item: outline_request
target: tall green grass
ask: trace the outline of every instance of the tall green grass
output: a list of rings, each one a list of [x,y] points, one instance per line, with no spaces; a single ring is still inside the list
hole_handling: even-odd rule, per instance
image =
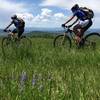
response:
[[[4,57],[2,53],[2,50],[0,48],[0,96],[1,100],[100,100],[100,49],[95,50],[95,51],[87,49],[82,50],[82,49],[79,50],[75,48],[73,48],[70,50],[62,49],[58,49],[53,47],[53,39],[47,38],[32,38],[32,45],[30,48],[24,49],[24,47],[20,49],[21,48],[16,48],[14,53],[12,49],[11,52],[10,56]]]

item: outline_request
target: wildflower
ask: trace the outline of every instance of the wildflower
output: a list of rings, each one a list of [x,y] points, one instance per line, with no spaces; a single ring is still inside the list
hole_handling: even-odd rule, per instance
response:
[[[27,75],[25,71],[23,71],[20,77],[20,84],[22,87],[25,83],[27,79]]]
[[[37,79],[37,75],[34,75],[33,73],[32,83],[33,87],[36,83]]]
[[[23,89],[25,88],[25,83],[27,79],[27,75],[25,71],[23,71],[20,77],[20,92],[24,90]]]

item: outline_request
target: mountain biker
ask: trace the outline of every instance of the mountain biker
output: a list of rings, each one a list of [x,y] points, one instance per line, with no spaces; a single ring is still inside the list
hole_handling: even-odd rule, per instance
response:
[[[12,31],[13,34],[18,33],[18,38],[20,38],[24,31],[25,23],[23,19],[17,17],[17,15],[14,15],[10,18],[12,19],[11,23],[4,29],[5,33],[7,29],[8,29],[13,23],[16,28]]]
[[[76,15],[77,19],[70,25],[68,26],[70,27],[74,25],[75,24],[76,24],[73,28],[73,31],[76,35],[75,39],[77,44],[80,44],[82,39],[82,37],[84,34],[84,32],[92,26],[92,18],[91,17],[87,17],[87,13],[82,10],[82,9],[83,8],[78,6],[80,5],[76,4],[71,8],[71,10],[73,14],[73,15],[66,23],[62,24],[62,27],[66,27],[64,26],[69,22],[74,18],[75,18]],[[79,21],[79,23],[77,24],[76,23]],[[84,8],[86,8],[85,6]]]

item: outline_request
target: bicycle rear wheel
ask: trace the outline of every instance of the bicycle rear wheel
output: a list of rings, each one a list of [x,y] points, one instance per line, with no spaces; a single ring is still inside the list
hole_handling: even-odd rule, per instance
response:
[[[22,36],[20,40],[19,46],[24,49],[29,49],[30,48],[32,44],[31,40],[27,37],[26,36]]]
[[[100,49],[100,34],[98,33],[91,33],[87,35],[86,35],[84,39],[84,46],[85,46],[91,49]]]
[[[54,46],[55,47],[66,48],[70,49],[68,48],[71,48],[72,43],[71,45],[71,39],[66,35],[67,36],[62,35],[58,35],[54,40],[53,44]]]

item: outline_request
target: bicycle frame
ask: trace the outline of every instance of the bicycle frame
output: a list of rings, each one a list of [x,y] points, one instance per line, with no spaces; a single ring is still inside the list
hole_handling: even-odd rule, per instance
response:
[[[77,42],[76,38],[77,40],[76,35],[69,27],[66,26],[62,28],[64,28],[64,31],[62,35],[55,36],[57,37],[55,38],[53,44],[54,42],[54,48],[56,45],[56,43],[58,47],[59,46],[60,46],[64,45],[66,40],[69,41],[69,43],[68,41],[70,48],[73,42],[78,48],[86,46],[90,46],[95,44],[95,42],[91,40],[93,38],[88,38],[92,36],[92,37],[95,36],[100,36],[100,34],[95,32],[91,33],[90,33],[87,35],[84,34],[82,37],[81,41],[79,42]],[[56,40],[60,39],[59,40],[59,41]],[[99,41],[100,41],[100,40],[99,39]],[[58,43],[57,43],[57,42],[58,42]],[[59,45],[58,44],[59,43]]]
[[[74,40],[75,37],[75,33],[69,27],[64,27],[65,30],[65,32],[64,32],[64,36],[66,36],[66,35],[69,36],[71,39]],[[69,35],[68,34],[69,33]],[[69,35],[70,35],[70,36]]]
[[[8,33],[8,38],[14,39],[17,38],[16,34],[18,33],[12,33],[11,30],[7,30],[6,32]]]

